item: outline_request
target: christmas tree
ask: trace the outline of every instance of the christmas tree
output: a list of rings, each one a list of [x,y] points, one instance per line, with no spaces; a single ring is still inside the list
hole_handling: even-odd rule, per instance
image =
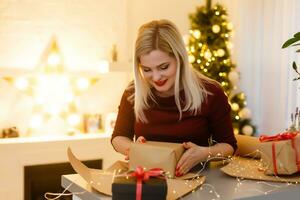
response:
[[[206,6],[197,7],[196,12],[190,15],[191,26],[190,35],[188,43],[189,60],[193,67],[205,75],[219,82],[222,86],[229,99],[230,104],[232,108],[232,119],[234,131],[235,134],[254,135],[256,127],[251,122],[251,112],[247,107],[245,94],[238,89],[237,85],[239,81],[239,74],[236,69],[236,65],[232,62],[230,52],[232,45],[229,41],[233,27],[232,23],[228,22],[227,12],[219,3],[212,7],[211,6],[211,1],[207,0]]]

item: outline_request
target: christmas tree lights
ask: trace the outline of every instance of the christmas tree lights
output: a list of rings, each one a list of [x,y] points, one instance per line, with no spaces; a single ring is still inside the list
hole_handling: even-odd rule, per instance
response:
[[[235,134],[254,135],[256,128],[251,121],[251,111],[247,108],[247,104],[245,94],[238,90],[239,73],[236,69],[236,66],[231,59],[230,50],[233,46],[229,39],[232,35],[233,26],[232,23],[228,22],[227,12],[221,5],[217,4],[213,7],[211,7],[211,1],[207,0],[206,6],[202,6],[197,8],[196,12],[190,15],[191,26],[190,35],[187,48],[189,55],[189,61],[195,69],[199,71],[203,74],[219,82],[222,86],[229,99],[232,109],[232,120]]]

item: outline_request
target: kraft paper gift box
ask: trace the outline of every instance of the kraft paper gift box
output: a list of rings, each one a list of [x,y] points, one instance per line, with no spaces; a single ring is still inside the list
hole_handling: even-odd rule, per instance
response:
[[[128,163],[120,161],[115,162],[114,164],[105,170],[101,170],[93,169],[87,167],[79,160],[75,156],[72,152],[70,148],[68,148],[67,152],[70,163],[75,171],[94,189],[103,194],[110,196],[112,196],[112,185],[114,180],[118,175],[122,175],[127,174],[128,170]],[[185,178],[181,177],[177,179],[167,179],[167,195],[166,200],[173,200],[178,199],[194,190],[203,184],[205,180],[205,176],[199,176],[195,177],[195,175],[189,177],[187,173]]]
[[[147,170],[154,168],[160,168],[164,170],[168,178],[174,178],[176,165],[180,158],[184,152],[184,147],[179,143],[157,142],[152,141],[148,141],[145,143],[134,143],[130,146],[129,157],[129,169],[132,170],[136,169],[136,167],[141,166]]]
[[[115,200],[135,200],[136,198],[136,187],[137,181],[136,183],[136,178],[132,177],[115,177],[112,186],[112,199]],[[158,178],[151,178],[148,180],[143,182],[142,184],[141,197],[142,200],[165,200],[167,195],[167,184],[166,179]]]
[[[266,168],[265,173],[269,175],[273,174],[278,175],[290,175],[300,171],[300,135],[296,133],[291,132],[287,132],[273,136],[261,136],[260,139],[261,143],[260,148],[262,161],[265,168]]]

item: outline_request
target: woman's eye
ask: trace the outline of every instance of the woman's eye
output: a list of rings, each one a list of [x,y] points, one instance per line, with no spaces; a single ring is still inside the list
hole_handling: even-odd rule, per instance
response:
[[[143,68],[143,71],[145,72],[149,72],[152,71],[148,68]]]
[[[165,70],[168,69],[169,65],[165,65],[160,67],[161,70]]]

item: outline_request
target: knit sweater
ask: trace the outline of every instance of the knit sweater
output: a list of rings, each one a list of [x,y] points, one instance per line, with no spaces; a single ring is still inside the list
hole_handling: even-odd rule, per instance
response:
[[[133,94],[134,90],[125,90],[121,99],[119,110],[114,130],[112,135],[112,139],[117,136],[124,136],[133,139],[134,135],[137,137],[143,136],[150,141],[159,141],[180,143],[185,142],[192,142],[201,146],[208,146],[210,137],[217,143],[228,143],[236,150],[237,146],[235,137],[234,137],[231,119],[231,108],[228,102],[228,99],[221,87],[219,85],[212,83],[205,83],[205,88],[209,93],[205,101],[202,103],[200,111],[195,115],[188,111],[183,113],[180,121],[178,109],[176,106],[174,96],[162,97],[154,95],[156,102],[150,102],[151,108],[144,111],[148,123],[143,123],[135,120],[134,107],[133,103],[128,100],[128,97]],[[183,102],[185,102],[184,90],[180,90],[180,96]]]

